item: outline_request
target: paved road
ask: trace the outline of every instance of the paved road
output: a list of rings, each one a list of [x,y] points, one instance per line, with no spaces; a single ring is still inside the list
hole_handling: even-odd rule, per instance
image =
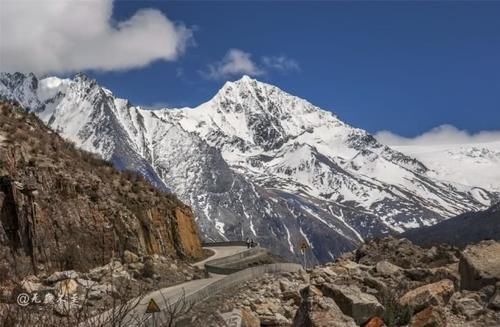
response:
[[[225,275],[210,274],[208,278],[195,280],[151,292],[144,296],[139,303],[126,318],[126,326],[134,326],[138,325],[135,321],[144,319],[143,313],[145,313],[147,306],[152,298],[158,305],[160,310],[164,310],[169,305],[175,303],[184,296],[192,294],[216,281],[225,277]],[[205,249],[213,250],[214,254],[208,258],[193,264],[203,270],[205,262],[212,260],[225,257],[245,251],[248,248],[244,246],[220,246],[218,247],[205,247]],[[109,311],[103,314],[104,317],[108,317],[112,314]]]
[[[223,247],[205,247],[205,249],[213,250],[214,254],[214,255],[204,260],[194,264],[194,266],[196,266],[201,269],[205,268],[204,267],[204,264],[208,261],[225,257],[239,253],[244,251],[247,250],[247,246],[230,246],[226,247],[222,246]]]

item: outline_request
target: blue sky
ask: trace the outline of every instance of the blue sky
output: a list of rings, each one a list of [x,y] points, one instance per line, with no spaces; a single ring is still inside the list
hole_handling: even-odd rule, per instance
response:
[[[147,105],[194,106],[211,98],[227,79],[235,80],[242,74],[215,74],[230,49],[237,49],[253,62],[257,79],[274,84],[321,107],[335,112],[348,123],[372,132],[387,130],[403,136],[413,137],[441,124],[450,124],[473,133],[485,130],[500,130],[500,2],[230,2],[114,1],[112,16],[114,23],[130,19],[141,8],[153,8],[159,10],[172,21],[183,24],[193,34],[185,50],[173,59],[155,61],[148,66],[103,72],[93,69],[87,71],[103,85],[111,89],[118,96],[130,99],[135,104]]]

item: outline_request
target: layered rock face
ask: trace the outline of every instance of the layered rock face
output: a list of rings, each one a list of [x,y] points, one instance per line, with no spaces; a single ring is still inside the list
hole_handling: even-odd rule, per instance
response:
[[[172,195],[158,191],[138,174],[118,171],[106,162],[91,154],[77,149],[48,128],[35,116],[3,102],[0,107],[0,265],[2,278],[22,277],[27,274],[69,269],[84,270],[107,263],[112,256],[123,256],[126,250],[141,255],[158,254],[175,258],[198,257],[202,255],[200,240],[191,209]]]

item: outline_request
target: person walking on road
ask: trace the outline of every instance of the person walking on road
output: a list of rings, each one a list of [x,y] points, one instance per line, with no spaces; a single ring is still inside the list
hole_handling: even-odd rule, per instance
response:
[[[249,249],[251,245],[250,240],[249,238],[246,239],[247,249]]]

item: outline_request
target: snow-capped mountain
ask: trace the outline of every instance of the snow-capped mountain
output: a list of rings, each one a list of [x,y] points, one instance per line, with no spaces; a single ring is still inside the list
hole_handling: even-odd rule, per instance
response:
[[[434,172],[436,178],[466,185],[479,187],[496,192],[500,192],[500,141],[490,141],[492,142],[457,144],[417,145],[394,146],[395,149],[416,158],[423,163]]]
[[[84,149],[101,154],[120,168],[140,171],[158,186],[172,191],[195,209],[200,229],[207,239],[220,240],[253,238],[284,256],[300,258],[300,243],[309,243],[313,260],[326,261],[350,249],[366,238],[433,224],[462,212],[483,209],[497,195],[485,189],[443,180],[419,161],[380,143],[365,131],[347,125],[334,115],[275,87],[246,77],[234,82],[227,82],[211,100],[195,108],[169,109],[150,111],[132,105],[126,100],[117,98],[108,90],[81,74],[72,79],[47,78],[39,80],[33,75],[1,74],[0,79],[0,96],[19,103],[36,114],[52,128]]]

